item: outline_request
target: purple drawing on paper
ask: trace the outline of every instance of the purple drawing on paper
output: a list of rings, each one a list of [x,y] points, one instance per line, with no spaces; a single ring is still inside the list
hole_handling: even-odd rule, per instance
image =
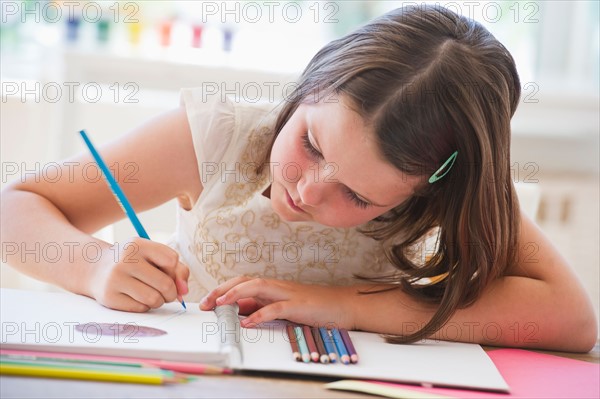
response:
[[[138,325],[134,323],[106,323],[88,322],[90,323],[78,324],[75,328],[76,330],[87,336],[118,337],[136,338],[141,337],[153,337],[167,334],[166,331],[151,327]]]

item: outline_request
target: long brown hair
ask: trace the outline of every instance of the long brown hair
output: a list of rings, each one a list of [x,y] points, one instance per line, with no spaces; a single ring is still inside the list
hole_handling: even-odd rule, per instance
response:
[[[510,173],[510,120],[519,102],[520,84],[513,58],[504,46],[480,24],[441,7],[421,5],[393,10],[349,34],[328,44],[315,55],[302,74],[294,92],[287,100],[276,120],[273,141],[301,102],[325,98],[330,93],[342,95],[374,131],[381,155],[403,173],[424,178],[413,196],[391,211],[368,223],[362,230],[364,234],[387,243],[386,255],[401,272],[401,279],[383,276],[376,281],[394,283],[411,296],[439,306],[431,320],[418,331],[409,335],[387,337],[392,342],[407,343],[425,338],[441,328],[458,309],[472,304],[492,280],[499,277],[516,258],[519,223],[519,209]],[[436,250],[423,262],[415,262],[413,255],[414,249],[428,232],[436,228],[438,233]],[[447,175],[432,185],[426,181],[457,150],[459,155]],[[415,280],[447,273],[446,278],[433,285],[416,285]]]

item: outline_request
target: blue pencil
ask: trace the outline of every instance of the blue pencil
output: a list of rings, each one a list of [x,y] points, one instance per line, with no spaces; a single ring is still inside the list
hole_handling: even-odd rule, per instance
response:
[[[91,142],[84,130],[80,130],[80,134],[102,172],[106,179],[114,195],[136,230],[140,237],[150,240],[149,237],[128,200],[107,166]],[[182,298],[181,305],[187,310],[185,303]]]
[[[350,357],[347,351],[345,346],[341,335],[340,334],[339,330],[334,328],[331,333],[332,335],[333,340],[338,351],[340,356],[340,361],[341,361],[345,364],[349,364],[350,362]]]
[[[337,355],[334,343],[327,329],[323,327],[320,327],[319,330],[321,336],[326,350],[328,353],[329,358],[332,363],[335,363],[337,359]]]

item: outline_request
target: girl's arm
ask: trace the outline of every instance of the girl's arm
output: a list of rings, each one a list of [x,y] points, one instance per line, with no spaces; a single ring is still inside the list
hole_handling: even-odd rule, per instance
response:
[[[569,264],[532,220],[522,213],[518,258],[516,263],[507,270],[506,276],[492,283],[485,294],[470,308],[458,312],[453,320],[464,323],[472,320],[481,322],[481,326],[485,328],[485,323],[498,323],[503,336],[495,340],[493,336],[493,326],[488,328],[489,332],[478,337],[478,341],[486,344],[544,348],[569,351],[586,352],[593,348],[598,338],[598,320],[588,295]]]
[[[60,178],[46,179],[40,174],[34,176],[28,175],[3,189],[1,206],[2,218],[1,230],[2,236],[3,260],[25,274],[59,286],[67,290],[92,297],[107,306],[126,310],[143,311],[174,299],[176,295],[186,293],[187,267],[179,263],[177,253],[165,245],[136,238],[126,243],[111,244],[92,237],[91,234],[125,216],[89,153],[85,150],[82,155],[60,162]],[[184,109],[180,108],[157,117],[114,142],[98,149],[136,211],[141,212],[152,208],[178,197],[182,206],[188,206],[194,202],[202,190],[189,127]]]
[[[457,311],[447,324],[432,336],[437,339],[478,343],[489,345],[525,347],[581,352],[589,351],[597,341],[597,320],[590,300],[565,260],[531,220],[522,216],[518,261],[505,276],[492,283],[478,301],[470,307]],[[433,315],[436,308],[422,304],[399,290],[361,296],[358,292],[383,287],[365,285],[345,287],[314,286],[274,280],[238,278],[224,284],[209,294],[202,305],[204,309],[242,299],[247,311],[255,311],[245,320],[248,326],[277,318],[285,319],[310,325],[322,325],[334,323],[341,327],[396,335],[412,333],[423,326]],[[249,303],[248,298],[255,300]]]
[[[444,328],[433,336],[440,339],[466,341],[489,345],[527,347],[582,352],[589,351],[595,344],[598,336],[596,315],[589,298],[567,262],[536,225],[526,216],[522,214],[517,263],[509,268],[505,276],[491,283],[481,297],[470,307],[457,311]],[[424,323],[432,316],[435,309],[422,306],[399,291],[378,297],[353,300],[358,307],[356,315],[369,314],[369,309],[380,309],[376,317],[359,317],[355,320],[357,328],[392,333],[407,333],[418,327],[414,322]],[[376,306],[379,301],[388,302],[388,307]],[[393,310],[393,302],[402,304]],[[397,315],[409,315],[401,320]]]

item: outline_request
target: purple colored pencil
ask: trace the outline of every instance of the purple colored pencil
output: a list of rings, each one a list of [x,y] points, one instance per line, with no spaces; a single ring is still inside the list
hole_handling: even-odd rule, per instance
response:
[[[349,353],[351,362],[353,363],[357,363],[358,361],[358,355],[347,330],[343,329],[340,329],[340,333],[345,346]]]

